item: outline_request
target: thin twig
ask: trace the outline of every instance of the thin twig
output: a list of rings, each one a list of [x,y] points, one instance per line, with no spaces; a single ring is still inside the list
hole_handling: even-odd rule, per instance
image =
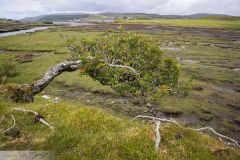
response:
[[[15,117],[11,114],[11,116],[13,120],[13,126],[9,128],[2,132],[2,134],[10,130],[15,127],[15,123],[16,123]]]
[[[35,111],[30,110],[19,108],[14,108],[14,110],[26,112],[32,113],[37,116],[38,115],[40,115]],[[39,122],[40,122],[46,125],[51,129],[54,129],[54,127],[52,126],[47,122],[43,119],[41,118],[39,118]]]

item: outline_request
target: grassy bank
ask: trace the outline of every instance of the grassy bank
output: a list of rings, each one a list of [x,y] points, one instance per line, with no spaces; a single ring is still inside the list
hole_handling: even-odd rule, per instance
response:
[[[11,119],[9,114],[13,107],[17,107],[34,110],[45,117],[48,122],[55,127],[54,131],[39,123],[32,123],[33,119],[32,115],[14,111],[12,112],[16,119],[16,127],[21,131],[21,137],[14,140],[1,134],[0,139],[1,143],[0,150],[41,150],[52,151],[57,159],[203,159],[238,159],[240,155],[237,149],[226,146],[221,142],[204,134],[200,134],[191,130],[164,123],[161,129],[162,141],[160,151],[155,151],[154,144],[154,137],[155,133],[151,124],[140,122],[133,122],[127,118],[120,116],[114,115],[99,108],[86,106],[79,104],[74,104],[64,103],[54,104],[39,97],[34,104],[14,104],[1,99],[1,113],[7,114],[6,118],[3,122],[1,129],[9,127]],[[182,139],[176,139],[176,134],[181,135]],[[220,156],[218,152],[221,152]]]

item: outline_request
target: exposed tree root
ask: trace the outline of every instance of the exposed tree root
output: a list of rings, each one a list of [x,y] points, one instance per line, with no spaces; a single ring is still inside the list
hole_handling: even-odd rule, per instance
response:
[[[52,126],[41,117],[43,116],[41,116],[35,111],[25,109],[19,108],[14,108],[13,110],[26,112],[34,114],[38,121],[44,124],[45,125],[46,125],[51,129],[53,130],[55,128]]]
[[[11,113],[11,116],[13,120],[13,126],[3,131],[2,134],[10,130],[15,127],[16,122],[15,118]]]
[[[161,123],[159,122],[167,122],[175,124],[179,126],[181,125],[176,121],[173,119],[160,118],[148,116],[139,115],[135,117],[131,120],[137,120],[135,119],[142,118],[149,119],[155,122],[156,124],[156,130],[155,128],[156,136],[155,147],[158,151],[158,149],[160,145],[161,136],[159,139],[160,134],[159,127],[160,129],[160,125]],[[221,134],[217,132],[217,131],[210,127],[205,127],[197,129],[189,128],[192,130],[200,132],[208,130],[210,131],[216,136],[221,139],[221,138],[225,140],[226,141],[231,142],[226,144],[230,144],[238,147],[240,147],[239,143],[235,140],[231,138]]]

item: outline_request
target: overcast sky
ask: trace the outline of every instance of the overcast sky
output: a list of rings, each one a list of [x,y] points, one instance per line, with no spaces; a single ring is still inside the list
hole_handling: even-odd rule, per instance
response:
[[[143,12],[147,13],[170,14],[177,14],[184,15],[182,14],[203,13],[215,13],[235,15],[240,15],[240,0],[0,0],[0,17],[18,19],[23,18],[28,16],[32,16],[62,12],[88,12],[92,13],[99,12]]]

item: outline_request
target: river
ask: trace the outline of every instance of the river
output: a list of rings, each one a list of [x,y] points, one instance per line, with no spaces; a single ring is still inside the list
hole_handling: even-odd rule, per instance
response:
[[[29,29],[25,29],[17,31],[12,31],[8,32],[0,33],[0,37],[4,37],[8,36],[15,35],[23,33],[27,33],[34,32],[40,30],[44,30],[50,28],[48,27],[36,27]]]

